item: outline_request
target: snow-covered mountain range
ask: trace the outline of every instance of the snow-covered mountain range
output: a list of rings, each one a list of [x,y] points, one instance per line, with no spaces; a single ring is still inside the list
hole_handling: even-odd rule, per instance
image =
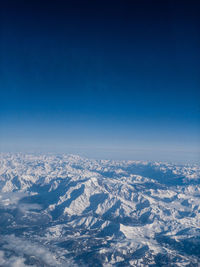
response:
[[[181,165],[159,162],[92,160],[73,155],[36,154],[0,154],[0,266],[6,267],[41,266],[179,266],[200,266],[200,165]]]

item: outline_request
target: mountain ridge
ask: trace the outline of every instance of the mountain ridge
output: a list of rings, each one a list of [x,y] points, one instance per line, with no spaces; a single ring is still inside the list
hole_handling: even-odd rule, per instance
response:
[[[170,163],[138,161],[93,160],[74,155],[10,154],[0,154],[0,212],[1,234],[0,250],[1,254],[0,261],[5,262],[14,257],[26,266],[73,266],[69,264],[87,266],[199,266],[200,260],[200,232],[199,228],[200,198],[200,166],[196,164],[179,165]],[[13,247],[14,242],[22,244],[28,242],[29,246],[34,248],[33,253],[15,251]],[[36,251],[36,243],[48,254],[52,254],[55,260],[53,265]]]

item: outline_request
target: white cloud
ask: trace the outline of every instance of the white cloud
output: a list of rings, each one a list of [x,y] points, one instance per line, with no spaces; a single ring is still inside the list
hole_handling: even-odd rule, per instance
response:
[[[12,250],[16,253],[21,256],[24,255],[33,256],[45,264],[49,266],[57,267],[57,266],[61,267],[74,266],[76,265],[71,261],[66,262],[62,262],[57,255],[56,255],[47,248],[36,243],[31,242],[25,239],[20,238],[15,236],[16,235],[8,235],[3,237],[3,241],[7,243],[3,245],[4,248]],[[23,267],[27,265],[21,265],[24,264],[21,258],[16,258],[15,265],[7,265],[9,266],[7,267],[19,267],[17,266]],[[9,260],[11,264],[13,264],[12,263],[11,259],[15,260],[14,259],[13,257]]]
[[[11,256],[10,258],[6,258],[4,252],[2,251],[0,251],[0,266],[9,267],[25,267],[29,266],[25,264],[25,259],[22,257]],[[32,267],[35,267],[33,264]]]

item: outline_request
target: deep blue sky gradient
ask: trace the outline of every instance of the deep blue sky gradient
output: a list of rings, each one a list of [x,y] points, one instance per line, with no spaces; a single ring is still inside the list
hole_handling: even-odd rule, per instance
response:
[[[196,1],[93,1],[1,1],[0,18],[0,151],[48,151],[80,153],[93,157],[160,160],[199,160],[200,128],[200,52],[199,16],[200,4]]]

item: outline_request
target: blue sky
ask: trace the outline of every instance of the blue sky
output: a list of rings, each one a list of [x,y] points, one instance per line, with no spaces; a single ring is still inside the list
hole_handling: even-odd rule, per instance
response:
[[[55,1],[16,1],[5,1],[1,3],[0,58],[0,151],[41,151],[78,153],[93,157],[132,159],[195,161],[199,160],[200,107],[199,70],[200,65],[199,40],[199,4],[195,1],[137,1]]]

